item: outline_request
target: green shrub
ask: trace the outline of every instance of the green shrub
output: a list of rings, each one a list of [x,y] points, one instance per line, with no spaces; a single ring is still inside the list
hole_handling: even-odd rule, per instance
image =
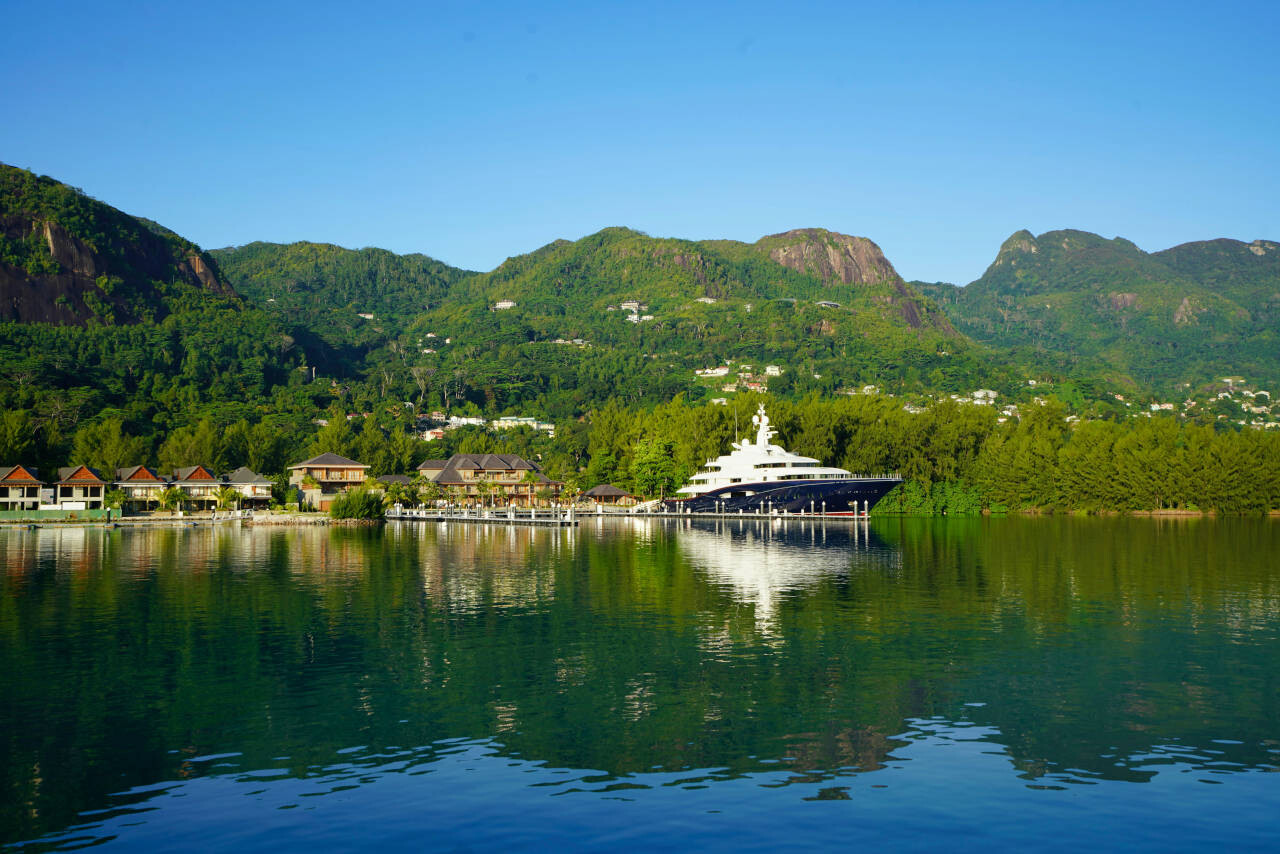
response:
[[[370,490],[356,489],[338,496],[332,503],[330,507],[330,517],[336,519],[358,519],[375,520],[384,518],[381,497]]]

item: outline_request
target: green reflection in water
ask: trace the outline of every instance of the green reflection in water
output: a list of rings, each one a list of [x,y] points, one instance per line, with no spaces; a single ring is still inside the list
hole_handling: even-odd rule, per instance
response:
[[[806,783],[884,766],[904,733],[928,719],[963,720],[989,728],[1014,773],[1034,781],[1144,780],[1180,755],[1219,772],[1275,766],[1280,610],[1280,526],[1270,520],[1018,519],[878,520],[872,524],[587,522],[577,531],[403,524],[382,529],[0,529],[0,840],[24,839],[66,826],[124,789],[224,770],[278,769],[262,778],[307,776],[347,755],[410,750],[424,763],[443,739],[489,739],[507,754],[557,767],[598,771],[600,783],[651,770],[715,769],[708,781],[785,766]]]

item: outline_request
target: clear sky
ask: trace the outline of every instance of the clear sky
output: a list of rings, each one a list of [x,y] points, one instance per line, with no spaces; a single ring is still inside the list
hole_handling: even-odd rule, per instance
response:
[[[1275,2],[619,3],[121,3],[6,0],[0,22],[0,160],[56,177],[131,213],[153,218],[207,248],[251,242],[309,240],[423,253],[481,271],[549,242],[623,224],[662,237],[753,239],[790,228],[816,226],[873,238],[906,278],[967,282],[980,275],[1010,232],[1070,227],[1129,238],[1148,251],[1213,237],[1280,239],[1280,19]]]

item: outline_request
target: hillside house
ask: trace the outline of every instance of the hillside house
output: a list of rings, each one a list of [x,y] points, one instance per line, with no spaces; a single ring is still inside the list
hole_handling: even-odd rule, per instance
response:
[[[545,491],[548,497],[553,500],[559,496],[563,483],[551,480],[541,473],[536,465],[516,455],[508,454],[454,454],[448,461],[428,460],[419,465],[418,471],[425,477],[448,491],[458,500],[474,504],[500,504],[516,506],[533,506],[542,500],[538,493]]]
[[[40,490],[43,484],[38,478],[38,470],[34,467],[19,465],[0,466],[0,510],[11,511],[37,510],[40,502]]]
[[[496,302],[493,307],[493,311],[498,311],[507,310],[515,307],[516,303],[513,301],[508,299],[504,299]]]
[[[366,481],[368,466],[333,453],[325,453],[289,467],[289,484],[299,487],[302,497],[302,503],[318,510],[328,510],[337,495],[363,485]]]
[[[547,422],[541,422],[531,416],[504,416],[493,420],[488,424],[493,430],[516,429],[523,427],[546,432],[554,438],[554,424]]]
[[[103,509],[105,493],[108,484],[96,470],[84,465],[60,468],[55,493],[56,510],[86,510]]]

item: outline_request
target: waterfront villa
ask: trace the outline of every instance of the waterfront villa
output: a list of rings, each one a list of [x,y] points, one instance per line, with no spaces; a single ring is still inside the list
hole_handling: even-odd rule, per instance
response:
[[[125,508],[132,510],[150,510],[158,506],[161,492],[169,485],[167,480],[150,467],[143,465],[118,468],[116,474],[117,479],[113,486],[125,494]]]
[[[38,478],[37,468],[19,465],[0,466],[0,511],[12,511],[37,510],[40,500],[40,488],[44,485]]]
[[[55,502],[59,510],[100,510],[104,508],[105,491],[108,484],[93,468],[83,465],[60,468],[55,495]]]
[[[454,454],[448,461],[426,460],[417,467],[421,475],[466,501],[487,501],[491,499],[515,506],[533,506],[542,491],[552,499],[557,498],[564,483],[551,480],[544,476],[536,465],[516,455],[508,454]]]
[[[271,492],[272,482],[266,478],[254,472],[247,467],[242,466],[229,474],[223,476],[222,480],[225,484],[238,492],[241,497],[240,503],[243,508],[264,507],[268,505],[272,497]]]
[[[333,453],[327,452],[289,467],[289,484],[299,487],[303,503],[319,510],[328,510],[334,498],[339,494],[364,485],[369,466]]]
[[[207,468],[201,465],[174,469],[171,484],[181,488],[186,496],[184,500],[190,502],[195,510],[210,510],[216,508],[218,492],[222,485],[221,481]]]

